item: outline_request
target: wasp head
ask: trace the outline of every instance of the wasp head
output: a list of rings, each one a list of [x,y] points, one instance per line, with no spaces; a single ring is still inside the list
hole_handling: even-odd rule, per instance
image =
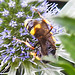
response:
[[[31,29],[33,26],[33,21],[34,23],[33,19],[26,19],[24,22],[24,26],[29,30],[27,31],[31,31]]]

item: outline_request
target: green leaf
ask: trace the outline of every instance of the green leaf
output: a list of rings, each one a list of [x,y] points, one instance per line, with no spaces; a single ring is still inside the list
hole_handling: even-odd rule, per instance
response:
[[[67,53],[68,51],[75,62],[75,35],[67,36],[69,35],[64,35],[60,36],[62,42],[64,46],[67,51]]]
[[[66,30],[71,33],[75,33],[75,19],[68,17],[64,16],[66,17],[56,17],[55,16],[54,21],[63,26],[65,26]]]
[[[69,63],[65,61],[61,61],[57,63],[59,64],[58,65],[63,68],[65,72],[69,75],[75,75],[75,68]]]

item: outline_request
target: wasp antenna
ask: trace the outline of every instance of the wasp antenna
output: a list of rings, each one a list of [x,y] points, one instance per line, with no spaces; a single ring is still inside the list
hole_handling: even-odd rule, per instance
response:
[[[34,9],[39,15],[43,20],[45,22],[50,25],[52,31],[53,27],[47,19],[43,17],[37,9]]]

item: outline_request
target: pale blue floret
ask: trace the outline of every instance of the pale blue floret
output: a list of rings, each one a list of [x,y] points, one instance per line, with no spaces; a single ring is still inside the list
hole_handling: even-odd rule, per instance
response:
[[[2,24],[3,20],[3,19],[0,18],[0,26]]]
[[[17,22],[12,20],[11,21],[9,24],[9,26],[14,27],[15,27],[17,26]]]
[[[24,7],[26,7],[28,5],[26,1],[22,1],[24,2],[21,2],[21,6]]]
[[[19,13],[15,14],[17,17],[18,18],[23,17],[24,16],[24,12],[17,12]]]
[[[9,7],[15,7],[16,3],[16,2],[10,0],[9,4],[8,2]]]
[[[3,10],[5,11],[0,12],[1,13],[3,14],[1,15],[7,17],[9,15],[9,11],[5,9]]]

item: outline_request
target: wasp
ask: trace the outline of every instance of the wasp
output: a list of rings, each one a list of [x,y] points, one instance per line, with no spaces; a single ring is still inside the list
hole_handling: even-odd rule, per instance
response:
[[[18,39],[16,39],[17,41],[22,42],[32,49],[33,49],[33,50],[37,48],[35,47],[39,44],[41,48],[40,55],[41,53],[41,56],[49,55],[50,54],[55,55],[56,51],[56,49],[55,42],[56,42],[51,32],[51,31],[53,28],[53,27],[48,20],[43,17],[37,9],[34,9],[39,15],[40,16],[42,20],[38,21],[40,20],[32,19],[27,19],[24,21],[24,25],[28,30],[31,35],[36,36],[34,37],[38,39],[38,43],[35,44],[33,48],[27,41],[22,41]],[[36,59],[41,60],[39,56],[37,56],[37,52],[30,52],[30,55],[33,55]],[[50,30],[48,26],[48,24],[50,26]]]
[[[37,9],[33,9],[39,14],[39,16],[43,19],[39,21],[35,19],[26,19],[24,22],[24,26],[27,28],[31,35],[36,36],[34,37],[38,39],[38,43],[37,44],[36,43],[34,47],[38,46],[36,45],[39,44],[41,48],[41,55],[46,56],[44,55],[49,55],[50,54],[55,55],[56,51],[56,49],[55,42],[56,42],[51,32],[51,31],[53,28],[53,27],[48,20],[43,17]],[[50,30],[48,26],[48,24],[50,26]]]

